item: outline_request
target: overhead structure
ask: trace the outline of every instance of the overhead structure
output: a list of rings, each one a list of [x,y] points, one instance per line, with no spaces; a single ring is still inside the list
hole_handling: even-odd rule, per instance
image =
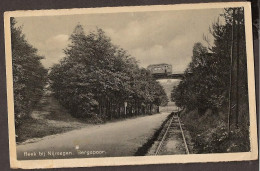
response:
[[[161,63],[162,64],[157,64],[149,65],[147,68],[151,73],[155,79],[183,79],[183,75],[184,75],[183,73],[173,74],[172,71],[172,66],[171,64]]]
[[[152,74],[154,78],[158,80],[161,79],[183,79],[184,75],[185,74],[177,74],[163,75],[154,75]]]

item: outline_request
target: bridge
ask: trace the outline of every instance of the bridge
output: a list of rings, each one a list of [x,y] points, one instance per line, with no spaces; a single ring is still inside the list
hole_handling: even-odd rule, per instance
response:
[[[183,79],[184,75],[183,73],[179,74],[162,74],[158,75],[156,74],[152,74],[153,76],[156,80],[163,79]]]

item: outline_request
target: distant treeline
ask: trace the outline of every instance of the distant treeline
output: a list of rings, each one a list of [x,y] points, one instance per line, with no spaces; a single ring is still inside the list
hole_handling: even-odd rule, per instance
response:
[[[132,57],[124,50],[112,44],[110,38],[106,36],[103,30],[98,28],[94,31],[87,34],[84,31],[83,27],[81,25],[77,25],[70,37],[70,45],[64,50],[65,56],[60,62],[60,63],[53,66],[49,75],[50,84],[55,96],[63,106],[65,106],[70,111],[73,116],[81,118],[96,117],[104,119],[109,119],[122,117],[129,116],[144,114],[150,114],[158,112],[159,105],[166,105],[168,101],[167,96],[162,86],[155,80],[153,78],[148,70],[139,67],[136,60]]]
[[[25,38],[25,36],[22,32],[22,28],[15,26],[16,22],[14,18],[11,18],[11,35],[12,55],[13,79],[14,101],[14,107],[16,126],[19,126],[25,117],[29,115],[29,114],[32,109],[42,96],[44,86],[45,86],[47,78],[47,70],[43,66],[40,61],[44,57],[37,55],[37,49],[30,45]]]
[[[187,112],[197,110],[198,115],[198,119],[192,120],[187,120],[190,125],[194,121],[193,129],[200,137],[196,140],[201,139],[197,143],[201,145],[207,139],[211,141],[210,143],[219,143],[217,144],[206,144],[204,151],[213,152],[218,152],[215,149],[219,147],[228,138],[233,139],[233,148],[238,148],[233,151],[243,151],[249,149],[249,140],[248,136],[249,122],[248,97],[247,70],[247,62],[245,36],[244,15],[243,8],[227,8],[220,17],[225,20],[224,22],[216,21],[210,28],[210,32],[213,37],[213,44],[210,44],[206,36],[204,37],[209,46],[207,48],[200,43],[196,43],[193,48],[193,53],[192,60],[185,72],[183,79],[178,86],[174,87],[171,97],[176,103],[176,105],[186,110]],[[210,118],[215,118],[215,122],[219,125],[210,124],[214,127],[210,126],[208,117],[210,109],[212,117]],[[205,137],[198,134],[204,131]],[[212,128],[212,133],[206,132]],[[238,144],[234,143],[235,140],[239,140]],[[238,146],[240,142],[240,149]],[[208,136],[214,136],[209,138]]]

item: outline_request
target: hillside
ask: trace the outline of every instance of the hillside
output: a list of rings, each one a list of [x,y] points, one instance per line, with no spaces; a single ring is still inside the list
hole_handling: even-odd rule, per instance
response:
[[[166,93],[169,100],[168,105],[164,107],[160,106],[160,112],[170,112],[174,110],[177,110],[177,107],[176,107],[174,102],[171,102],[171,92],[174,86],[177,86],[181,80],[177,79],[161,79],[163,80],[158,80],[163,87]]]
[[[171,92],[173,88],[173,86],[177,86],[181,80],[179,79],[161,79],[163,80],[158,80],[163,87],[167,95],[167,96],[169,99],[170,101],[171,93]]]

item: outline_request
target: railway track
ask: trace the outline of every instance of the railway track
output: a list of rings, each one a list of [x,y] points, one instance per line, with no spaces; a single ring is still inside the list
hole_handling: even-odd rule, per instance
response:
[[[185,137],[184,132],[182,128],[182,125],[178,116],[174,115],[173,115],[169,121],[167,122],[169,122],[165,132],[159,141],[159,143],[155,152],[155,155],[159,155],[163,154],[163,149],[165,150],[166,146],[167,148],[167,143],[169,143],[171,141],[177,141],[175,140],[171,140],[171,138],[175,139],[177,137],[181,137],[183,138],[178,138],[180,143],[181,140],[181,146],[179,150],[184,154],[190,154],[189,150]],[[173,147],[171,148],[175,148],[177,147]]]

